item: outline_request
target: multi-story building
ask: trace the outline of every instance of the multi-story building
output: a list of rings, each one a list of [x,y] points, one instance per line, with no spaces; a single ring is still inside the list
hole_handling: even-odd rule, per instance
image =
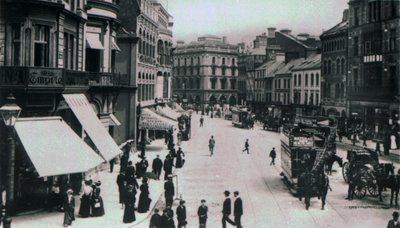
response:
[[[192,42],[186,45],[182,42],[178,42],[177,46],[173,53],[174,68],[173,81],[173,92],[179,101],[186,99],[189,103],[204,104],[228,104],[233,105],[237,103],[237,80],[238,72],[237,68],[238,46],[227,43],[226,37],[221,38],[213,35],[208,35],[198,38],[198,42]]]
[[[295,113],[302,114],[313,114],[319,111],[320,100],[321,90],[321,54],[312,54],[307,58],[300,64],[292,68],[292,91],[291,93],[293,96],[292,100],[296,107],[297,108],[301,108]]]
[[[342,21],[330,29],[326,31],[320,36],[322,44],[321,63],[321,102],[322,114],[333,117],[346,117],[348,113],[346,109],[346,89],[347,63],[348,23],[348,10],[344,10]]]
[[[399,2],[394,0],[386,1],[371,1],[349,0],[349,14],[350,12],[348,34],[349,38],[348,47],[348,61],[347,94],[350,113],[358,113],[358,117],[363,118],[366,124],[376,131],[381,131],[382,127],[387,126],[390,119],[394,120],[398,119],[399,113],[399,94],[400,38],[400,6]]]

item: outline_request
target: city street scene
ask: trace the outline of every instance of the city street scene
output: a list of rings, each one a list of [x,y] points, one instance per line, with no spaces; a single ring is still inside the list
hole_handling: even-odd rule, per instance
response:
[[[215,228],[238,227],[254,228],[283,227],[376,227],[399,228],[400,150],[400,0],[69,0],[0,0],[0,227],[40,228],[61,227]]]

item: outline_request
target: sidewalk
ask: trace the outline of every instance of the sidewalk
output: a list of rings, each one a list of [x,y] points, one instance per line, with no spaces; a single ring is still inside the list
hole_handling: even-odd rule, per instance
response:
[[[163,193],[164,180],[149,180],[149,186],[150,194],[149,196],[152,200],[149,211],[146,213],[139,213],[135,212],[136,219],[135,223],[125,224],[122,221],[124,211],[119,203],[119,195],[116,180],[120,166],[117,164],[114,168],[114,172],[110,174],[109,169],[99,172],[98,175],[102,183],[101,188],[101,195],[104,201],[105,215],[101,217],[80,218],[78,214],[80,203],[79,196],[75,196],[75,213],[76,219],[71,226],[84,228],[91,227],[135,227],[147,219],[153,213],[153,209],[156,205]],[[27,228],[63,227],[63,223],[64,213],[60,212],[53,212],[41,211],[37,213],[26,215],[21,215],[13,217],[12,225],[16,227]],[[146,151],[146,157],[149,163],[148,171],[151,170],[151,165],[154,158],[155,158],[158,153],[163,161],[168,152],[167,145],[164,145],[164,139],[152,141],[151,145],[148,145]],[[139,160],[138,156],[139,152],[131,154],[130,160],[132,160],[134,165]],[[136,198],[136,206],[137,206],[140,193],[139,189]],[[139,186],[142,180],[138,179]],[[162,171],[161,177],[163,177],[163,173]]]

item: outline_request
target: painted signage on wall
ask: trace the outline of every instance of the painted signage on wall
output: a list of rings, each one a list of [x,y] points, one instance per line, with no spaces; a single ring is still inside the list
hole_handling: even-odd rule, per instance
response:
[[[41,69],[35,68],[37,69],[29,69],[29,86],[37,87],[48,86],[56,86],[54,87],[62,86],[63,84],[62,71],[59,69]]]

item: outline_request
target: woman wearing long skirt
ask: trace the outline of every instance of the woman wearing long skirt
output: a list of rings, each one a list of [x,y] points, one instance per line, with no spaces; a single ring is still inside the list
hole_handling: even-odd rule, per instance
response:
[[[125,193],[124,201],[125,205],[123,217],[123,223],[131,223],[135,221],[136,220],[134,208],[135,202],[135,191],[133,191],[133,187],[132,185],[128,185],[126,195]]]
[[[64,220],[63,224],[65,228],[66,227],[72,225],[72,221],[76,220],[75,219],[74,210],[75,212],[75,201],[73,195],[73,190],[69,189],[67,192],[67,195],[64,200]]]
[[[83,190],[84,193],[83,194],[81,197],[81,203],[80,205],[79,214],[82,218],[86,218],[90,216],[91,214],[91,205],[92,199],[93,189],[91,186],[91,181],[85,181],[85,184]]]
[[[185,155],[182,150],[180,146],[177,152],[176,163],[175,167],[178,168],[182,168],[184,163],[183,160],[183,158]]]
[[[141,194],[140,194],[138,206],[138,212],[141,213],[146,213],[149,209],[149,205],[150,207],[151,200],[149,197],[149,191],[148,180],[147,178],[143,178],[142,182],[143,182],[141,186],[140,187]]]
[[[103,216],[105,214],[104,210],[104,206],[102,198],[100,195],[100,189],[101,188],[97,187],[94,194],[92,205],[92,216],[95,217]]]

